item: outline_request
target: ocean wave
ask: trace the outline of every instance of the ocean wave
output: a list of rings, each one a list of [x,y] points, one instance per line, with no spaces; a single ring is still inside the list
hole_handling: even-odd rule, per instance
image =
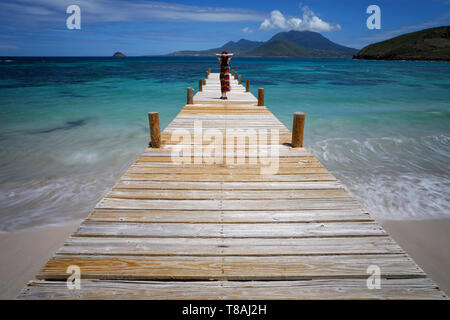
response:
[[[116,175],[108,174],[97,176],[92,180],[92,175],[86,174],[54,178],[46,178],[37,180],[8,182],[0,184],[0,210],[2,213],[0,217],[0,232],[8,232],[25,229],[32,228],[36,226],[65,224],[74,221],[78,221],[86,217],[90,213],[97,202],[100,201],[112,186],[117,178]]]
[[[345,186],[348,191],[376,218],[381,220],[423,219],[450,217],[450,137],[446,135],[421,137],[390,137],[359,139],[344,139],[340,138],[319,140],[308,147],[321,161]]]

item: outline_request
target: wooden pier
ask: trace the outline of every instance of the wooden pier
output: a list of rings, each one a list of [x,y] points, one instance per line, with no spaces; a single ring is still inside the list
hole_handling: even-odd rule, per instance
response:
[[[443,299],[448,298],[420,268],[369,215],[306,148],[291,146],[292,134],[264,105],[264,96],[254,97],[248,90],[248,80],[243,87],[241,76],[232,80],[232,89],[226,101],[218,99],[220,95],[219,75],[208,71],[206,81],[199,81],[202,90],[193,97],[188,89],[187,104],[159,136],[159,123],[156,114],[149,115],[152,126],[153,146],[147,148],[75,232],[20,293],[20,299]],[[235,163],[238,157],[226,148],[235,144],[225,138],[228,129],[239,129],[258,132],[262,129],[276,131],[279,138],[241,144],[244,163]],[[194,138],[200,124],[204,133],[223,134],[223,157],[232,162],[215,163],[205,152],[212,140],[204,135]],[[194,139],[180,144],[193,150],[186,163],[175,162],[171,152],[178,147],[182,133],[192,133]],[[267,166],[258,157],[259,150],[277,151],[278,170],[274,173],[264,174],[260,171]],[[71,275],[67,271],[69,266],[79,266],[81,273],[81,287],[70,291],[65,280]],[[301,147],[303,135],[302,115],[298,114],[294,123],[294,144]],[[372,275],[374,268],[380,271],[380,289],[367,285]]]

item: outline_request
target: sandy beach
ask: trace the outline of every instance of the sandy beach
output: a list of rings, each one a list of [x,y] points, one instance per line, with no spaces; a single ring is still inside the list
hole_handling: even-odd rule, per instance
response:
[[[39,270],[53,254],[75,230],[79,225],[78,223],[65,226],[48,227],[18,232],[0,234],[0,299],[15,299],[18,294],[28,281],[34,279],[36,274]]]
[[[434,219],[430,220],[383,221],[382,225],[391,236],[415,261],[441,289],[449,295],[450,291],[450,219]]]
[[[0,299],[14,299],[27,282],[32,279],[43,265],[64,242],[67,237],[77,228],[78,224],[57,227],[47,227],[28,231],[0,234],[0,286],[2,290],[0,294]],[[435,219],[430,220],[384,221],[382,224],[387,231],[398,243],[446,293],[450,293],[450,276],[448,272],[450,268],[450,219]]]

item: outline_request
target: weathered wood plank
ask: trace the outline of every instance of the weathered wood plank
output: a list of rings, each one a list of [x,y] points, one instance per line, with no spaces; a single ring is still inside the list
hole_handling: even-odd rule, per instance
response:
[[[178,281],[174,282],[166,281],[161,282],[155,281],[132,281],[82,280],[81,290],[68,290],[67,286],[65,281],[30,281],[20,295],[20,299],[114,299],[127,300],[131,299],[176,300],[192,299],[199,300],[209,300],[228,299],[232,300],[249,299],[256,300],[279,299],[285,300],[290,299],[353,299],[357,300],[364,299],[446,299],[446,295],[429,279],[381,279],[381,290],[368,290],[365,279],[336,279],[293,281],[251,281],[247,282],[237,281],[210,281],[200,282]]]
[[[194,222],[213,223],[255,223],[298,222],[324,222],[351,221],[360,222],[373,220],[368,214],[359,209],[337,210],[305,210],[283,211],[233,211],[215,210],[207,211],[197,210],[193,211],[179,210],[128,210],[124,209],[120,210],[112,209],[95,209],[86,221],[121,222],[139,222],[143,223],[150,222],[171,222],[190,223]]]
[[[242,255],[246,256],[303,255],[382,254],[392,254],[405,253],[390,237],[378,237],[331,238],[282,238],[276,239],[254,238],[207,238],[135,238],[95,237],[72,237],[59,249],[58,254],[65,255],[134,255],[157,256],[209,256]]]
[[[178,163],[172,158],[171,154],[167,154],[162,156],[141,156],[137,159],[137,163],[142,162],[146,163],[151,162],[165,162],[180,165],[180,163]],[[309,159],[313,158],[312,154],[308,156],[294,157],[282,157],[278,158],[278,162],[280,166],[284,166],[285,163],[290,163],[290,165],[300,164],[308,163]],[[213,166],[212,162],[206,163],[204,159],[209,160],[212,158],[207,156],[202,156],[201,159],[195,159],[198,161],[200,160],[200,164],[208,164],[209,166]],[[195,164],[194,159],[196,158],[191,156],[192,157],[185,157],[189,160],[188,165]],[[238,166],[244,165],[248,165],[248,161],[244,162],[246,163],[239,164],[235,161],[234,165]],[[222,165],[226,165],[225,158]],[[261,165],[258,161],[255,165]]]
[[[295,210],[299,208],[304,210],[311,209],[356,209],[360,208],[360,204],[351,197],[343,198],[299,199],[267,200],[146,200],[103,198],[95,208],[124,209],[157,209],[180,210],[291,210]]]
[[[207,174],[212,175],[216,174],[225,175],[231,175],[244,174],[249,175],[253,174],[257,175],[261,175],[261,166],[255,166],[251,168],[227,167],[229,168],[211,167],[206,166],[202,167],[197,167],[190,168],[173,166],[169,168],[156,167],[143,165],[132,165],[127,171],[127,173],[135,173],[168,174]],[[301,174],[324,173],[329,173],[324,167],[304,167],[299,166],[295,167],[279,167],[275,172],[280,175],[283,174],[289,175],[290,174]],[[267,165],[262,167],[268,167]]]
[[[232,190],[221,191],[220,198],[230,200],[234,199],[238,200],[251,199],[267,199],[311,199],[334,198],[348,198],[349,194],[343,189],[321,189],[317,190],[279,190],[275,193],[270,190],[240,190],[236,191]],[[193,200],[217,199],[218,197],[217,191],[213,190],[143,190],[114,188],[105,198],[124,199],[165,199],[182,200],[186,199]]]
[[[130,237],[220,237],[224,238],[229,237],[251,238],[255,237],[268,238],[292,238],[321,237],[386,236],[385,231],[375,222],[368,221],[366,222],[322,222],[318,223],[314,222],[302,223],[229,223],[220,224],[210,223],[133,223],[111,222],[84,222],[74,234],[76,236]]]
[[[293,182],[214,182],[184,181],[167,181],[127,180],[120,180],[113,188],[124,189],[169,190],[270,190],[274,191],[283,190],[311,190],[334,189],[342,188],[342,185],[336,181],[315,181],[311,182],[307,181]]]
[[[368,279],[367,268],[372,265],[376,265],[381,269],[381,278],[422,278],[426,276],[420,268],[405,254],[361,255],[346,255],[332,256],[328,255],[308,256],[169,256],[141,256],[61,255],[57,254],[47,262],[36,278],[43,280],[60,280],[67,279],[67,268],[72,265],[76,265],[80,267],[82,279],[120,279],[159,280],[163,279],[218,280],[295,280],[307,279],[352,278]]]
[[[219,182],[291,182],[314,181],[336,181],[336,178],[330,174],[306,174],[284,175],[248,175],[244,174],[234,175],[221,175],[199,174],[160,174],[138,173],[125,173],[122,177],[123,180],[170,181],[187,181],[210,182],[218,181]]]

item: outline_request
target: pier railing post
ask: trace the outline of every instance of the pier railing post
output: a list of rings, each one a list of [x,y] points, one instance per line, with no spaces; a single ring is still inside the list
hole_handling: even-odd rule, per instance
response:
[[[208,79],[209,74],[207,70],[206,72],[206,76],[205,79]]]
[[[199,83],[199,92],[203,92],[202,91],[203,82],[200,78]]]
[[[250,90],[250,84],[249,80],[246,80],[246,92],[249,92]]]
[[[160,125],[159,124],[159,116],[158,112],[149,112],[148,114],[150,131],[150,135],[151,141],[150,139],[149,147],[155,148],[159,148],[161,145]]]
[[[242,82],[242,78],[241,75],[240,76],[239,74],[238,81],[239,86]]]
[[[203,80],[203,85],[206,85],[206,79]]]
[[[211,72],[211,68],[208,68],[208,76]]]
[[[187,87],[187,104],[193,104],[193,88],[189,87],[188,89]]]
[[[304,129],[305,117],[305,113],[303,112],[296,112],[294,113],[293,122],[292,135],[292,139],[291,146],[295,148],[299,147],[303,147],[303,137]]]
[[[258,106],[264,106],[264,88],[259,88],[258,91]]]

